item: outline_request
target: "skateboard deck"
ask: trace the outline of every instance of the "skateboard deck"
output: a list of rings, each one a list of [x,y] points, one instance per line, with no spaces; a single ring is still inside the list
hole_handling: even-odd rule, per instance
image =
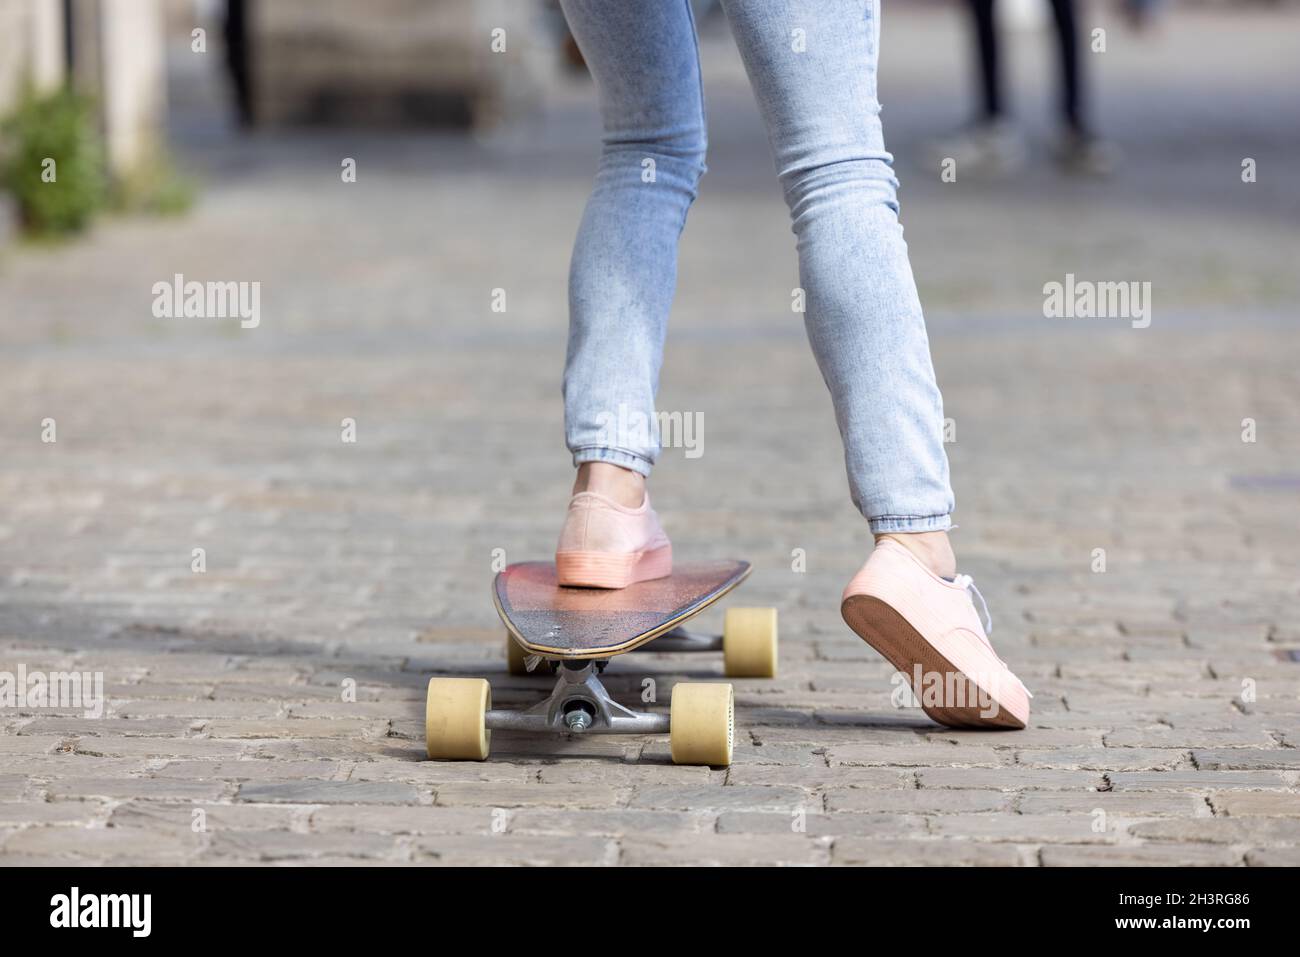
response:
[[[494,600],[499,614],[513,639],[529,654],[558,659],[600,659],[630,651],[675,628],[734,589],[749,575],[751,566],[742,560],[676,563],[672,576],[638,583],[618,590],[558,586],[555,565],[549,562],[528,562],[513,564],[497,574],[494,583]]]

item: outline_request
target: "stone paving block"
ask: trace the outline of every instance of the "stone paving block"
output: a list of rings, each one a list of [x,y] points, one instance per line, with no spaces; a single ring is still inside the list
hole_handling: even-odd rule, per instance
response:
[[[115,715],[96,719],[76,717],[44,717],[35,719],[23,730],[34,735],[58,735],[63,737],[112,736],[181,737],[202,727],[204,723],[201,718],[123,719]]]
[[[612,838],[597,837],[533,835],[502,833],[487,837],[460,835],[422,836],[411,839],[412,861],[416,863],[461,866],[507,865],[544,867],[553,866],[611,866],[619,863],[619,844]]]
[[[1100,809],[1111,815],[1133,818],[1162,817],[1209,817],[1213,812],[1201,794],[1173,791],[1111,791],[1101,792],[1027,791],[1017,796],[1014,807],[1021,815],[1042,814],[1091,814]]]
[[[704,787],[682,785],[670,787],[648,787],[637,789],[631,796],[629,806],[635,808],[656,808],[682,810],[741,810],[790,812],[798,808],[805,808],[810,811],[821,808],[822,799],[800,787],[739,785],[722,787]]]
[[[926,835],[926,818],[917,814],[891,813],[827,813],[819,811],[801,814],[761,812],[724,812],[717,818],[716,827],[717,833],[754,834],[805,834],[812,837],[853,837],[898,838]]]
[[[1192,820],[1170,820],[1135,824],[1131,829],[1134,836],[1145,841],[1171,841],[1189,843],[1253,844],[1267,846],[1288,846],[1300,843],[1300,821],[1293,818],[1273,818],[1256,816],[1235,818],[1220,817]]]
[[[345,831],[305,833],[282,830],[245,830],[224,829],[211,832],[209,845],[202,854],[203,861],[209,863],[224,861],[306,861],[325,857],[350,861],[354,858],[406,860],[406,852],[394,837],[382,834]]]
[[[562,761],[537,765],[537,779],[544,784],[622,787],[681,786],[707,786],[716,774],[720,785],[726,775],[725,771],[714,771],[707,767],[644,763],[628,764],[614,764],[607,762]]]
[[[169,759],[200,758],[213,760],[238,757],[247,751],[247,744],[230,741],[218,741],[201,737],[138,737],[94,736],[73,739],[73,751],[80,756],[91,756],[107,758],[146,758]]]
[[[933,789],[873,790],[854,787],[837,788],[826,790],[825,803],[828,812],[898,813],[905,814],[944,814],[968,812],[1012,812],[1014,795],[990,790],[939,790]]]
[[[273,761],[256,759],[240,760],[170,760],[153,771],[154,776],[162,778],[181,778],[191,780],[214,779],[228,781],[280,781],[305,778],[342,780],[349,774],[350,766],[339,762],[317,761]]]
[[[1087,867],[1141,867],[1160,866],[1223,867],[1238,866],[1243,863],[1243,853],[1231,848],[1206,845],[1113,845],[1106,846],[1086,845],[1049,845],[1041,847],[1040,858],[1042,866]]]
[[[1300,749],[1288,748],[1274,748],[1270,750],[1260,750],[1240,748],[1229,748],[1216,750],[1193,750],[1192,757],[1198,769],[1210,771],[1271,769],[1288,770],[1300,770]]]
[[[834,767],[798,767],[761,765],[733,766],[726,771],[726,781],[729,786],[760,785],[790,785],[808,789],[841,788],[864,789],[914,789],[915,781],[914,770],[905,768],[870,768],[851,766]]]
[[[497,808],[540,807],[591,808],[606,808],[627,805],[630,790],[622,788],[556,784],[545,785],[484,782],[449,782],[435,786],[436,795],[435,803],[442,807],[475,806]]]
[[[835,839],[831,861],[838,865],[869,866],[1018,866],[1031,862],[1029,852],[1014,844],[1000,844],[970,841],[948,841],[929,838],[920,838],[912,840],[883,840],[844,837]]]
[[[698,834],[685,835],[640,834],[622,839],[619,863],[630,866],[761,866],[826,864],[830,858],[829,839],[806,835],[784,834]]]
[[[410,742],[384,738],[362,741],[343,735],[335,738],[298,738],[285,740],[259,739],[254,740],[226,739],[227,742],[236,742],[243,748],[242,755],[261,760],[313,760],[320,759],[349,762],[364,762],[383,757],[411,760],[425,760],[424,749]]]
[[[1268,816],[1291,817],[1300,817],[1300,794],[1293,791],[1229,791],[1221,793],[1212,792],[1206,797],[1216,815],[1231,817]]]
[[[26,775],[17,774],[0,775],[0,802],[18,801],[24,798],[28,789],[29,780]]]
[[[486,762],[446,762],[425,760],[421,751],[418,758],[396,759],[381,756],[347,763],[348,772],[347,779],[353,781],[398,781],[430,786],[450,782],[487,782],[520,783],[538,780],[542,760],[521,758],[509,761],[490,760]]]
[[[179,780],[170,778],[132,777],[99,778],[77,776],[47,781],[45,788],[50,798],[59,800],[97,798],[174,800],[179,801],[218,801],[230,795],[234,787],[223,782]]]
[[[987,789],[1006,791],[1039,790],[1065,790],[1092,791],[1102,787],[1104,779],[1100,773],[1089,771],[1004,767],[995,769],[973,768],[923,768],[916,771],[920,788]]]
[[[194,856],[201,848],[204,840],[201,835],[177,832],[157,832],[153,830],[129,828],[44,826],[21,829],[3,844],[4,854],[100,862],[135,857],[166,863],[176,863]]]
[[[169,698],[165,699],[113,701],[113,713],[115,718],[132,719],[146,719],[162,717],[179,717],[184,727],[191,726],[197,719],[227,718],[246,719],[273,719],[281,715],[283,710],[279,702],[240,700],[208,700],[196,701]],[[165,727],[167,722],[152,722]]]
[[[339,804],[313,808],[306,814],[310,829],[316,831],[348,830],[387,834],[468,834],[491,835],[498,815],[496,809],[484,807],[449,808],[426,806]],[[508,812],[502,819],[509,823],[513,812]]]
[[[1170,770],[1191,766],[1187,751],[1173,749],[1125,748],[1016,750],[1016,765],[1031,768],[1054,768],[1101,771]]]
[[[733,767],[740,765],[777,765],[798,767],[825,766],[825,748],[809,745],[790,745],[777,743],[755,744],[747,740],[738,739],[735,743],[733,751]]]
[[[332,781],[304,779],[290,782],[251,782],[238,784],[237,795],[239,801],[259,803],[320,804],[395,804],[406,805],[431,803],[433,795],[427,790],[405,783]]]
[[[411,709],[404,703],[398,703],[391,701],[365,701],[359,700],[355,702],[329,701],[312,701],[304,703],[294,703],[287,706],[288,715],[296,719],[364,718],[381,720],[396,719],[408,714]],[[422,722],[422,715],[410,719]]]
[[[0,734],[0,756],[14,756],[52,753],[62,745],[65,739],[62,735],[46,734]]]
[[[880,743],[886,746],[908,746],[917,744],[918,731],[938,727],[926,718],[917,722],[899,719],[898,723],[863,724],[854,726],[843,725],[773,726],[750,727],[746,729],[755,741],[765,746],[777,744],[797,746],[812,749],[823,749],[839,745],[855,745],[865,743]]]
[[[934,766],[994,768],[1011,763],[1012,757],[1010,753],[1001,754],[993,748],[981,746],[955,746],[936,743],[911,747],[897,747],[883,748],[873,745],[835,745],[827,748],[827,759],[831,766],[875,766],[930,767]]]
[[[1029,815],[1017,814],[959,814],[934,816],[928,819],[929,834],[936,837],[983,841],[1008,842],[1020,844],[1053,844],[1114,843],[1123,840],[1126,821],[1114,815],[1095,819],[1091,815],[1042,813]],[[1102,830],[1096,830],[1094,825],[1102,825]]]
[[[131,800],[115,806],[107,819],[110,827],[135,828],[147,831],[175,831],[212,834],[224,830],[243,831],[289,829],[293,826],[298,813],[296,809],[277,805],[233,804],[221,804],[199,801],[187,803],[163,803],[145,800]]]
[[[1032,724],[1027,728],[1016,731],[993,731],[957,730],[937,727],[933,730],[921,734],[929,742],[943,741],[954,745],[971,746],[985,746],[1000,750],[1043,749],[1052,748],[1071,749],[1075,748],[1084,749],[1103,746],[1103,731],[1094,729],[1068,729],[1043,727]]]
[[[102,824],[108,816],[108,804],[87,800],[49,802],[41,801],[26,801],[11,803],[0,803],[0,829],[52,824],[88,826],[92,824]]]
[[[1234,730],[1209,730],[1193,728],[1173,728],[1162,727],[1146,729],[1121,728],[1105,733],[1105,744],[1107,748],[1175,748],[1189,750],[1195,748],[1249,748],[1274,747],[1275,743],[1262,728]]]
[[[1256,771],[1174,770],[1161,772],[1116,772],[1106,776],[1113,790],[1214,790],[1236,788],[1252,790],[1267,789],[1286,789],[1289,782],[1278,772]]]
[[[250,738],[263,739],[286,738],[340,738],[358,741],[376,739],[387,734],[388,724],[382,721],[351,719],[316,719],[292,718],[281,720],[247,720],[219,719],[208,721],[204,727],[206,734],[217,739],[231,739]]]
[[[1254,848],[1247,851],[1245,857],[1245,861],[1248,866],[1265,867],[1300,867],[1300,848],[1293,847],[1283,848]]]
[[[717,815],[711,811],[680,811],[617,809],[568,810],[541,808],[523,808],[510,812],[508,830],[513,834],[548,834],[562,840],[568,835],[618,837],[641,834],[713,833]]]

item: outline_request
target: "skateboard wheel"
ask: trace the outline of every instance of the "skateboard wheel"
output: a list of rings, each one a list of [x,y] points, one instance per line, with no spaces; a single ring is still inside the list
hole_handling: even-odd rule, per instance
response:
[[[727,766],[731,763],[734,731],[734,709],[732,684],[727,683],[683,683],[675,686],[672,691],[670,711],[670,738],[672,761],[677,764]]]
[[[491,690],[487,681],[479,678],[435,678],[429,680],[426,703],[426,751],[430,759],[484,760],[488,756],[491,732],[486,729],[486,713],[491,705]]]
[[[778,625],[777,608],[734,607],[727,610],[724,618],[723,643],[725,674],[729,677],[752,677],[771,678],[776,676],[778,656]]]
[[[507,632],[505,639],[508,668],[508,673],[513,676],[523,676],[529,674],[526,664],[526,655],[519,643]]]

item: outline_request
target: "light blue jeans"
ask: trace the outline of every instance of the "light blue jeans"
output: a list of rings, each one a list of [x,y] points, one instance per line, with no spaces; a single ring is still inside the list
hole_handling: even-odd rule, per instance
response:
[[[722,0],[765,122],[797,242],[806,331],[834,404],[853,501],[875,532],[947,530],[954,502],[943,443],[943,412],[929,351],[929,343],[900,225],[891,155],[884,148],[876,83],[880,0]],[[564,384],[567,443],[576,463],[604,460],[648,475],[660,449],[653,406],[676,275],[677,244],[705,166],[706,126],[695,25],[688,0],[562,0],[563,11],[597,84],[604,131],[599,168],[575,243],[570,274],[570,328]]]

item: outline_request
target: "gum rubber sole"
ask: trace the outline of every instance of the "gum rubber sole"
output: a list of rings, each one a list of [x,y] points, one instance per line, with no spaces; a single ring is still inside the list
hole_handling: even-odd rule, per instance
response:
[[[869,595],[852,595],[842,603],[842,616],[852,630],[884,657],[907,679],[926,714],[939,723],[949,727],[1023,729],[1027,722],[1013,711],[1015,703],[1006,696],[999,698],[986,691],[954,665],[910,624],[903,615],[883,600]],[[918,663],[924,675],[943,675],[945,689],[952,688],[954,692],[953,706],[926,704],[926,690],[914,686],[914,668]],[[978,703],[981,699],[995,701],[997,714],[986,716]],[[1028,708],[1025,701],[1022,710],[1027,718]]]
[[[620,589],[635,583],[670,576],[672,569],[672,551],[670,545],[646,552],[624,554],[590,551],[556,553],[557,582],[560,586]]]

